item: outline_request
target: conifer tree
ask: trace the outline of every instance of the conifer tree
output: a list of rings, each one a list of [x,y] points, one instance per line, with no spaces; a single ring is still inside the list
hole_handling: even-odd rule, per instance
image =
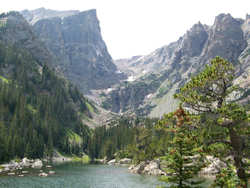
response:
[[[193,129],[196,129],[187,113],[181,106],[178,110],[171,114],[166,115],[165,119],[161,120],[161,125],[164,121],[164,127],[161,127],[167,132],[173,136],[173,138],[170,142],[169,148],[165,158],[166,158],[167,162],[166,161],[167,167],[166,172],[171,174],[170,176],[162,177],[163,181],[174,183],[171,187],[181,188],[198,187],[204,180],[195,180],[194,177],[196,177],[198,173],[204,165],[202,150],[199,146],[197,140],[197,132],[193,131]]]
[[[232,64],[220,57],[217,57],[212,60],[210,65],[207,65],[201,73],[194,77],[180,89],[180,93],[175,96],[187,107],[195,114],[204,116],[202,124],[207,131],[207,136],[206,143],[207,145],[219,143],[225,145],[226,150],[220,153],[221,156],[230,154],[233,155],[234,164],[237,171],[237,175],[241,181],[242,187],[247,188],[248,179],[249,175],[247,173],[247,164],[243,162],[243,158],[249,158],[249,138],[250,128],[249,121],[250,119],[243,107],[231,100],[233,95],[238,89],[233,83],[235,72]],[[218,131],[215,135],[213,129]],[[211,128],[212,126],[217,127],[216,129]]]

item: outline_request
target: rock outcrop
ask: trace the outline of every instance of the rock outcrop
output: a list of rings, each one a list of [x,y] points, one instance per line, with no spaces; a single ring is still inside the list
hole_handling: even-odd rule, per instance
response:
[[[39,159],[34,159],[36,160],[31,159],[23,158],[20,162],[12,161],[11,162],[6,164],[2,164],[0,165],[1,169],[0,173],[5,173],[11,171],[22,170],[24,168],[42,168],[43,166],[43,162]],[[24,170],[20,172],[23,174],[27,174],[29,172]]]
[[[195,24],[190,30],[177,41],[156,50],[150,54],[145,56],[137,56],[127,60],[119,60],[115,62],[118,67],[124,70],[130,76],[137,78],[139,73],[141,77],[132,82],[128,82],[113,89],[106,97],[103,103],[106,108],[116,112],[125,112],[130,111],[142,114],[146,114],[152,117],[156,117],[174,110],[178,103],[173,99],[172,95],[190,79],[191,75],[195,75],[199,72],[209,63],[211,59],[217,56],[221,56],[231,62],[236,66],[237,73],[237,77],[244,75],[240,80],[242,82],[249,81],[249,61],[250,55],[249,44],[250,36],[249,28],[250,20],[248,14],[245,20],[233,18],[230,14],[221,14],[216,17],[213,25],[209,26],[199,23]],[[141,76],[142,72],[146,73]],[[151,86],[152,89],[147,89]],[[137,100],[131,100],[135,98]]]
[[[48,19],[56,17],[62,18],[74,15],[80,12],[81,11],[75,10],[60,11],[52,10],[43,8],[39,8],[34,10],[28,11],[30,10],[25,10],[21,11],[21,14],[25,17],[27,21],[33,25],[34,24],[38,21],[44,19]]]
[[[60,16],[50,17],[38,20],[33,26],[33,28],[37,36],[44,42],[46,46],[56,57],[56,66],[60,67],[65,76],[80,88],[85,93],[89,93],[89,90],[94,89],[110,88],[113,84],[119,83],[119,80],[125,78],[124,74],[119,73],[112,59],[102,38],[98,18],[97,20],[96,10],[90,10],[67,15],[64,17]],[[28,12],[22,14],[29,20]]]
[[[160,167],[160,161],[158,160],[155,160],[151,161],[144,162],[146,161],[144,161],[136,165],[132,165],[129,167],[129,171],[133,173],[144,174],[157,176],[166,175],[166,174]]]
[[[225,168],[226,166],[226,164],[219,159],[212,156],[207,156],[205,161],[206,161],[207,164],[208,162],[208,166],[202,169],[200,172],[201,175],[215,175],[219,172],[221,168]]]
[[[118,159],[113,159],[107,162],[106,159],[99,160],[99,162],[104,163],[102,164],[115,165],[126,165],[124,166],[131,164],[132,163],[132,159],[126,158],[122,158],[124,159],[116,160]]]

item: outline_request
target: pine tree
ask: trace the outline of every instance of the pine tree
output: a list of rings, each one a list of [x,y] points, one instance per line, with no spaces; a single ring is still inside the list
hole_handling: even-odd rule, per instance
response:
[[[162,180],[168,182],[175,183],[171,187],[181,188],[198,187],[204,180],[195,180],[194,177],[196,177],[198,173],[204,165],[202,150],[197,143],[197,135],[192,130],[196,128],[192,123],[187,113],[180,107],[176,112],[172,114],[166,115],[164,120],[165,122],[165,127],[163,127],[168,133],[173,135],[173,139],[170,142],[167,155],[165,156],[167,167],[166,172],[172,174],[169,176],[163,177]]]
[[[237,91],[238,89],[233,83],[235,72],[232,64],[220,57],[217,57],[212,60],[210,65],[207,65],[201,73],[194,77],[180,89],[180,93],[175,96],[187,107],[190,108],[193,113],[204,116],[201,126],[205,126],[204,128],[210,133],[207,137],[206,143],[207,145],[219,143],[225,145],[225,150],[218,154],[222,156],[232,154],[237,172],[237,176],[240,178],[242,186],[246,188],[248,183],[247,165],[243,160],[244,157],[249,157],[249,135],[250,129],[249,122],[250,118],[245,109],[231,100],[233,92]],[[218,127],[214,129],[219,131],[215,135],[212,126]]]

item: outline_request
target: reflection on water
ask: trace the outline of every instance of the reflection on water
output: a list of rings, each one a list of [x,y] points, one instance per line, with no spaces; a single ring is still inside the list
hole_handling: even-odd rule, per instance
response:
[[[39,170],[32,170],[29,175],[22,177],[12,176],[0,176],[0,187],[13,188],[67,188],[130,188],[153,188],[159,185],[167,185],[162,182],[158,181],[156,177],[148,176],[144,176],[136,174],[132,174],[128,172],[127,168],[119,167],[115,166],[99,165],[83,165],[79,163],[68,163],[56,166],[52,169],[43,169],[45,172],[51,170],[56,171],[56,175],[51,175],[47,177],[38,177]]]

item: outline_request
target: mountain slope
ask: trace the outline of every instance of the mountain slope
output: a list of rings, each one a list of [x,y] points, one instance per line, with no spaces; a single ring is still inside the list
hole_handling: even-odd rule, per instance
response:
[[[50,66],[50,54],[35,35],[29,25],[19,13],[15,12],[0,15],[0,22],[4,20],[5,24],[1,25],[0,30],[0,106],[1,113],[0,126],[0,161],[10,159],[16,157],[23,157],[25,156],[35,158],[53,154],[53,147],[67,153],[73,153],[78,154],[87,148],[87,140],[89,136],[89,128],[82,123],[82,118],[86,117],[91,118],[91,109],[95,109],[85,97],[80,93],[78,89],[65,79],[59,76]],[[73,138],[69,132],[78,136]]]
[[[96,14],[96,10],[89,10],[69,16],[63,18],[59,17],[55,17],[47,19],[42,19],[36,22],[33,26],[33,28],[36,34],[45,44],[48,49],[54,54],[57,59],[57,64],[63,72],[65,76],[75,84],[86,94],[92,89],[99,89],[108,88],[114,84],[119,83],[119,80],[125,78],[124,74],[118,73],[116,66],[113,63],[113,61],[102,38],[98,20]],[[26,19],[30,19],[27,16]]]
[[[195,24],[185,35],[179,38],[179,40],[161,48],[148,55],[137,58],[133,58],[128,60],[116,61],[117,66],[124,68],[128,61],[127,71],[133,76],[136,77],[144,71],[146,73],[140,78],[130,83],[128,83],[126,87],[121,86],[112,90],[104,102],[104,104],[109,103],[111,104],[107,108],[117,112],[125,112],[129,109],[139,112],[141,114],[149,114],[152,116],[160,116],[164,113],[172,111],[177,106],[178,102],[173,99],[172,96],[191,76],[200,72],[209,61],[216,56],[220,56],[231,62],[233,62],[237,70],[237,76],[246,75],[243,77],[248,77],[247,67],[249,67],[249,54],[245,54],[249,47],[249,16],[244,20],[234,18],[229,14],[221,14],[216,17],[213,25],[211,26],[204,25],[200,23]],[[123,93],[126,93],[126,98],[129,99],[137,98],[136,103],[135,103],[130,100],[124,100]],[[153,90],[148,90],[151,85],[157,83]],[[147,83],[142,87],[138,87],[138,83]],[[157,73],[158,78],[151,77]],[[136,93],[132,92],[136,89]],[[137,99],[139,95],[141,99]],[[241,58],[245,56],[244,60]]]

